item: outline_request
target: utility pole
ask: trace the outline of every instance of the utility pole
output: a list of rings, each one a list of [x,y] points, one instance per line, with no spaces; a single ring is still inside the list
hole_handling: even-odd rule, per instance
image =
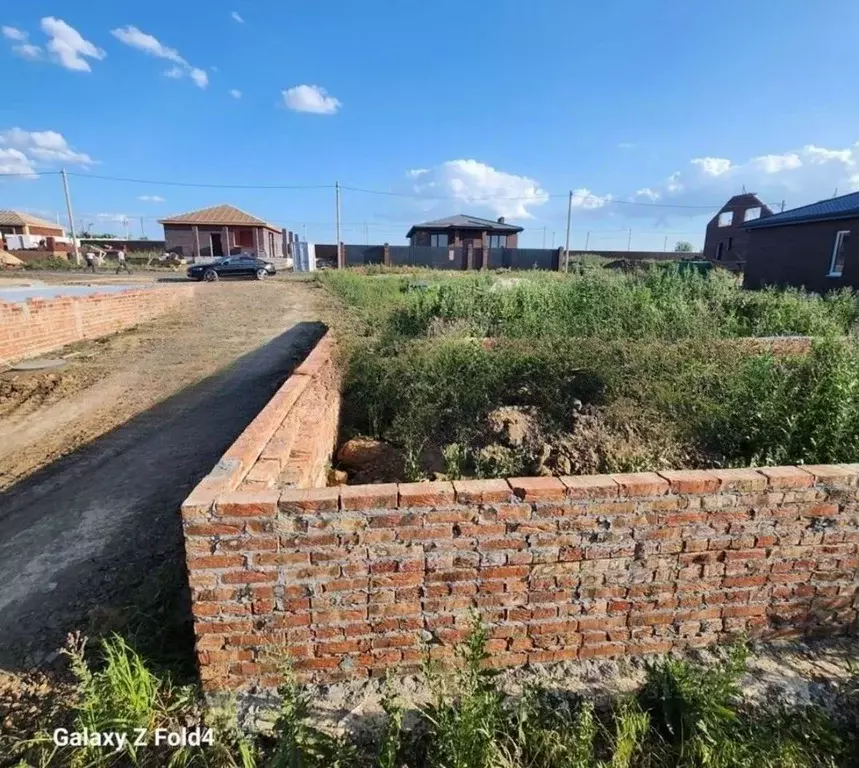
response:
[[[306,242],[307,239],[306,234],[306,227],[307,227],[306,223],[302,223],[302,240]]]
[[[589,245],[590,231],[588,231],[586,235],[585,248],[584,247],[585,252],[588,252]]]
[[[140,217],[141,235],[142,239],[145,239],[146,237],[144,223],[144,217],[142,216]]]
[[[628,252],[631,251],[631,246],[632,230],[630,227],[629,231],[628,240]]]
[[[66,171],[62,168],[61,173],[70,228],[70,232],[73,243],[73,251],[75,258],[75,264],[80,265],[80,257],[77,242],[71,202],[68,184]]]
[[[551,248],[554,249],[555,245],[555,239],[556,233],[554,230],[552,233]]]
[[[340,190],[339,182],[335,182],[336,210],[336,229],[337,251],[337,261],[338,269],[344,268],[341,244],[341,213]]]
[[[782,200],[780,206],[780,212],[783,212],[785,207],[785,200]]]
[[[663,251],[663,253],[667,253],[667,247],[668,237],[667,234],[664,238]]]
[[[565,272],[568,272],[569,268],[569,244],[572,208],[573,194],[572,190],[569,190],[568,207],[566,227],[565,250]]]

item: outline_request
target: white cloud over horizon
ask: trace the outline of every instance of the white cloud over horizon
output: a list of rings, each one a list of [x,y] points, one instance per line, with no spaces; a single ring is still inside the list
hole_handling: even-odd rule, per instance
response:
[[[82,165],[90,165],[95,162],[88,154],[76,151],[71,148],[63,135],[55,131],[26,131],[18,127],[14,127],[0,132],[0,146],[7,147],[11,150],[21,153],[29,163],[58,163]]]
[[[232,11],[230,15],[232,19],[236,21],[236,22],[244,25],[245,21],[241,15],[236,11]]]
[[[241,99],[243,94],[241,90],[236,89],[232,89],[229,91],[229,95],[233,97],[235,99]]]
[[[286,107],[294,111],[316,114],[335,114],[343,104],[338,99],[328,94],[327,90],[320,86],[302,84],[282,91],[283,100]]]
[[[208,84],[208,75],[202,68],[194,67],[174,48],[165,45],[154,36],[144,32],[132,24],[111,30],[111,34],[123,43],[148,55],[171,62],[175,65],[164,72],[165,76],[175,79],[183,78],[186,74],[199,88],[205,88]]]
[[[140,195],[137,199],[144,202],[150,202],[161,203],[166,202],[165,198],[157,195]]]
[[[43,17],[40,23],[41,29],[50,38],[45,48],[50,52],[52,60],[65,68],[73,71],[90,72],[92,67],[87,59],[102,60],[107,56],[106,52],[82,37],[79,32],[64,21],[54,17]]]
[[[545,204],[549,198],[537,181],[528,177],[505,172],[473,159],[459,159],[444,162],[432,168],[411,169],[405,174],[414,181],[412,188],[417,197],[429,200],[436,198],[451,198],[479,209],[487,209],[497,216],[525,219],[533,218],[531,208]],[[604,204],[599,197],[594,196],[592,205]]]

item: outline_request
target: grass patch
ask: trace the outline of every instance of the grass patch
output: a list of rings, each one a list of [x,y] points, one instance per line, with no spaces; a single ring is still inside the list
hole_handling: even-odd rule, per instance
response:
[[[445,477],[580,473],[792,463],[855,462],[859,440],[859,351],[853,333],[859,314],[859,298],[847,289],[819,297],[796,290],[747,292],[727,273],[698,274],[660,263],[633,275],[586,267],[569,276],[552,273],[515,273],[483,275],[326,273],[318,279],[347,306],[337,330],[345,342],[346,386],[342,436],[366,435],[392,443],[405,455],[406,479],[419,479],[430,474],[416,457],[430,448],[444,457]],[[498,447],[487,421],[498,408],[521,409],[536,421],[535,436],[528,445]],[[746,346],[745,337],[807,335],[816,339],[809,354],[773,354]]]
[[[98,663],[87,660],[80,641],[67,650],[76,684],[56,719],[29,739],[5,746],[17,766],[104,767],[111,766],[245,768],[398,768],[669,768],[708,766],[715,768],[831,768],[855,765],[855,737],[848,718],[836,723],[818,707],[753,706],[744,700],[741,685],[747,652],[742,644],[733,647],[722,662],[705,665],[669,658],[650,663],[641,689],[598,706],[583,696],[531,687],[514,698],[499,687],[487,653],[487,631],[476,618],[469,637],[458,650],[459,663],[454,673],[442,672],[427,662],[422,682],[430,694],[429,702],[411,714],[412,728],[404,728],[405,708],[388,690],[382,701],[383,721],[373,737],[356,740],[321,729],[313,722],[311,692],[299,686],[286,665],[280,690],[280,706],[272,733],[265,735],[242,734],[229,711],[207,712],[195,689],[157,676],[119,636],[105,640]],[[176,731],[182,728],[211,728],[211,743],[161,748],[134,745],[132,737],[142,729],[152,733],[156,727]],[[113,730],[129,737],[120,747],[55,747],[50,736],[56,727],[102,733]]]

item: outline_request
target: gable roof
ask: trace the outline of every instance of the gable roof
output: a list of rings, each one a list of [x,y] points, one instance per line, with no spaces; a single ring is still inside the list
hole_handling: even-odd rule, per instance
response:
[[[859,191],[820,201],[760,219],[748,223],[745,227],[756,229],[834,219],[859,217]]]
[[[268,228],[279,232],[279,228],[228,203],[215,206],[201,209],[159,220],[161,224],[229,226],[259,226]]]
[[[503,233],[517,233],[523,231],[522,227],[464,214],[459,214],[414,225],[413,225],[405,236],[410,238],[415,229],[470,229]]]
[[[717,222],[721,214],[730,211],[735,211],[738,209],[745,209],[757,207],[761,208],[760,218],[768,217],[773,214],[773,210],[754,193],[745,192],[733,196],[723,205],[710,221],[710,224]]]
[[[0,225],[21,227],[27,225],[53,229],[60,231],[65,231],[62,225],[39,218],[26,213],[12,210],[0,210]]]

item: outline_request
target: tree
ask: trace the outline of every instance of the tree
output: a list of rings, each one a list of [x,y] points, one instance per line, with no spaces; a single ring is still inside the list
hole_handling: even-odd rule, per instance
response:
[[[678,253],[689,253],[694,252],[694,247],[692,243],[688,241],[678,241],[675,246],[674,251]]]

